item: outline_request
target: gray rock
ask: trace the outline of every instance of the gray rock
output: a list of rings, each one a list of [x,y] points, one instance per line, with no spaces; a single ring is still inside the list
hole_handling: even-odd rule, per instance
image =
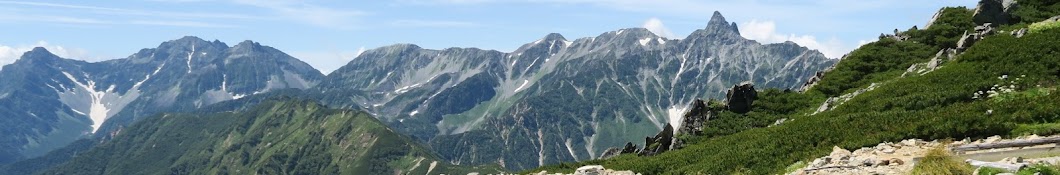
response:
[[[798,90],[799,92],[803,92],[807,91],[817,84],[818,82],[822,80],[825,73],[829,72],[834,69],[834,66],[825,69],[821,71],[818,71],[803,84]]]
[[[973,16],[973,21],[977,24],[993,23],[1002,25],[1009,24],[1011,16],[1007,13],[1014,9],[1014,2],[1003,2],[1003,0],[981,0],[978,4]]]
[[[678,133],[698,135],[700,134],[704,128],[707,121],[717,115],[723,109],[719,109],[711,108],[709,105],[710,102],[705,102],[699,99],[697,99],[690,104],[690,109],[683,115],[682,119],[682,123],[678,129]]]
[[[674,130],[670,125],[665,125],[663,130],[659,132],[656,136],[652,137],[645,137],[645,147],[637,154],[643,156],[651,156],[659,154],[670,150],[674,140],[673,136]]]
[[[927,29],[929,28],[934,24],[937,19],[941,17],[942,13],[943,12],[945,8],[940,8],[933,16],[925,26],[924,28]]]
[[[1024,28],[1010,32],[1010,34],[1016,37],[1016,38],[1020,38],[1024,36],[1027,32],[1028,30],[1027,28]]]
[[[631,142],[627,142],[627,143],[621,151],[622,154],[631,153],[633,153],[637,151],[637,145],[632,144]]]
[[[748,82],[745,82],[735,86],[729,90],[726,96],[726,103],[730,111],[738,113],[745,113],[751,111],[751,106],[753,102],[757,97],[757,93],[752,84]]]
[[[976,36],[973,35],[975,34],[968,34],[966,31],[958,41],[957,46],[957,51],[962,52],[966,49],[971,47],[977,40],[976,41]]]

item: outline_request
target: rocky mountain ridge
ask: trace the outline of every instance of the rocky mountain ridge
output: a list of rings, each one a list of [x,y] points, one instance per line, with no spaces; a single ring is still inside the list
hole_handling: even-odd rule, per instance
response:
[[[689,103],[696,98],[719,98],[730,85],[748,81],[763,87],[795,89],[816,72],[832,65],[835,61],[818,52],[792,43],[762,44],[740,37],[737,25],[729,22],[719,13],[715,13],[705,29],[699,29],[683,39],[672,39],[659,36],[643,28],[632,28],[603,33],[598,36],[569,40],[559,34],[549,34],[510,53],[470,48],[425,49],[409,44],[394,45],[368,51],[329,75],[314,91],[339,95],[323,102],[338,107],[362,106],[396,129],[428,143],[439,151],[443,157],[457,164],[499,163],[511,169],[523,169],[551,163],[593,159],[602,154],[604,149],[638,139],[636,135],[648,135],[676,123]]]
[[[252,41],[245,41],[231,47],[220,41],[206,41],[193,36],[162,43],[156,48],[142,50],[125,58],[91,63],[57,57],[43,48],[36,48],[24,54],[19,60],[0,71],[0,78],[4,83],[0,87],[0,115],[4,115],[2,124],[7,131],[0,135],[0,145],[5,149],[0,163],[8,163],[14,160],[40,155],[80,138],[112,135],[125,126],[144,117],[166,111],[186,111],[223,101],[277,89],[290,88],[304,89],[315,85],[324,76],[309,65],[268,46],[264,46]]]

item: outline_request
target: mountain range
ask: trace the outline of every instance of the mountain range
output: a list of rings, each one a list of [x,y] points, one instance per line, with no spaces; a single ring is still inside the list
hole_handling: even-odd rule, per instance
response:
[[[95,136],[106,136],[120,131],[122,127],[142,118],[162,112],[179,111],[188,111],[215,103],[282,88],[308,88],[318,83],[324,76],[309,65],[278,50],[249,40],[230,47],[219,41],[210,42],[194,37],[185,37],[180,39],[165,42],[153,49],[144,49],[126,58],[91,63],[77,60],[61,58],[42,48],[36,48],[26,53],[17,62],[5,66],[0,73],[0,101],[1,128],[0,143],[0,163],[8,163],[17,159],[38,156],[80,138]]]
[[[660,131],[664,126],[679,122],[691,102],[700,98],[719,98],[734,84],[749,82],[764,88],[796,89],[817,73],[834,65],[838,61],[791,42],[764,44],[741,37],[737,26],[716,11],[706,26],[681,39],[662,37],[642,28],[629,28],[573,40],[554,33],[509,52],[468,48],[427,49],[411,44],[398,44],[366,51],[326,77],[308,65],[274,48],[247,40],[229,48],[225,43],[190,37],[165,42],[153,49],[144,49],[126,58],[92,63],[57,57],[40,47],[26,53],[22,58],[0,70],[0,85],[0,129],[0,165],[36,157],[83,138],[102,143],[80,155],[96,155],[113,158],[159,154],[172,163],[231,161],[232,152],[213,152],[230,148],[217,133],[262,134],[268,131],[230,130],[237,123],[278,122],[268,126],[296,130],[286,125],[303,126],[320,122],[316,117],[337,115],[333,112],[314,113],[296,118],[262,111],[297,111],[302,108],[318,109],[316,105],[349,110],[338,114],[364,113],[377,119],[340,122],[379,124],[389,129],[371,131],[380,138],[397,139],[392,145],[412,145],[393,160],[439,161],[443,165],[478,165],[495,164],[510,170],[521,170],[556,163],[596,159],[608,148],[639,140]],[[241,167],[196,167],[129,170],[129,162],[99,158],[74,156],[71,160],[79,164],[103,174],[175,171],[216,173],[233,169],[269,173],[289,173],[294,169],[260,170],[264,157],[244,159]],[[196,149],[172,152],[128,152],[148,149],[145,139],[182,145],[182,141],[169,135],[198,139],[189,143],[210,151],[182,159],[169,154],[192,154]],[[403,169],[388,165],[382,169],[338,168],[340,172],[366,172],[423,171],[417,168]],[[265,100],[245,103],[226,103],[232,100],[263,99],[272,96],[290,96],[301,100],[277,102]],[[311,133],[332,132],[326,129],[282,132],[299,136],[316,136]],[[238,151],[268,149],[257,140]],[[241,106],[228,112],[208,110],[219,106]],[[217,120],[217,124],[194,129],[186,128],[205,124],[203,120]],[[321,147],[321,151],[340,151],[348,148]],[[171,130],[175,126],[208,133]],[[93,169],[89,167],[124,167],[117,169]],[[278,106],[289,106],[294,109],[274,109]],[[284,137],[276,142],[293,141]],[[315,167],[333,169],[333,165]]]

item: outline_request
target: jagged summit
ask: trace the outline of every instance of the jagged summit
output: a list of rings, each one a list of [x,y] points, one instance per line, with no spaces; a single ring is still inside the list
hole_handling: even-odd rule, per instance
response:
[[[246,40],[239,43],[234,46],[231,47],[236,50],[251,51],[258,51],[262,50],[263,46],[259,43],[251,40]]]
[[[201,48],[209,47],[222,48],[228,48],[227,44],[218,40],[211,41],[207,41],[198,37],[194,36],[185,36],[178,39],[167,41],[159,45],[159,48],[178,47],[189,47],[189,48],[193,46]]]
[[[252,41],[253,40],[245,40],[239,43],[235,46],[232,47],[236,47],[241,46],[243,45],[250,46],[260,46],[260,43]]]
[[[730,33],[738,35],[740,34],[736,23],[732,23],[728,22],[725,18],[719,11],[715,11],[712,16],[709,22],[708,22],[706,30],[712,33]]]

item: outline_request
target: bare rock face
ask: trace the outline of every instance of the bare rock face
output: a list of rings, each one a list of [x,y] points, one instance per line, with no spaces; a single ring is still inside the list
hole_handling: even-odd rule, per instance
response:
[[[700,99],[697,99],[690,104],[690,108],[684,115],[682,119],[682,123],[678,129],[678,133],[683,134],[690,134],[699,135],[702,131],[706,125],[705,123],[712,118],[717,115],[720,111],[725,109],[712,108],[707,102]]]
[[[981,25],[987,23],[1002,24],[1009,24],[1011,17],[1010,12],[1016,8],[1016,3],[1012,0],[981,0],[978,4],[976,9],[974,13],[973,19],[977,24]]]
[[[972,33],[965,32],[965,34],[958,40],[957,47],[957,52],[962,52],[968,48],[970,48],[976,42],[985,38],[986,36],[995,34],[996,32],[994,27],[998,24],[992,23],[985,23],[975,27]]]
[[[651,156],[655,155],[660,154],[671,149],[674,141],[673,135],[674,131],[672,126],[666,125],[663,130],[659,132],[656,136],[652,137],[645,137],[645,147],[637,154],[643,156]]]
[[[757,93],[752,84],[747,82],[734,86],[731,90],[729,90],[726,97],[728,109],[733,112],[740,113],[745,113],[750,111],[752,103],[757,97]]]
[[[622,154],[631,153],[633,153],[637,151],[638,147],[630,142],[627,142],[627,143],[621,151]]]

